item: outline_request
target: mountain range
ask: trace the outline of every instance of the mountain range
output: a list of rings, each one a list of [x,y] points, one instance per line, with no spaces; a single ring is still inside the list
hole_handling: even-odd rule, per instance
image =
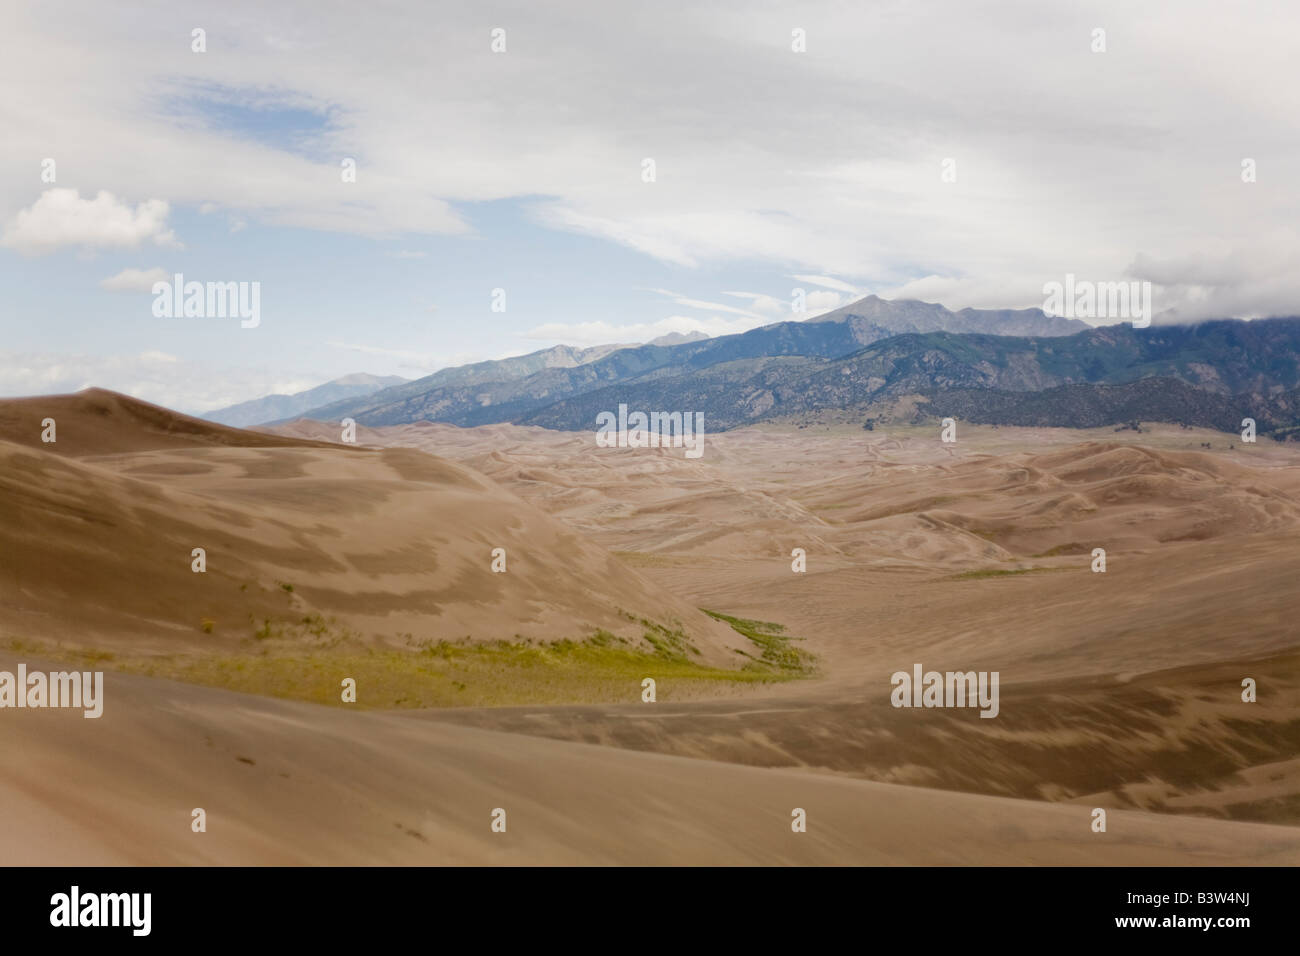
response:
[[[624,344],[609,344],[583,348],[559,345],[524,355],[442,369],[413,383],[401,376],[380,376],[358,373],[336,379],[314,388],[293,394],[275,394],[225,407],[199,416],[207,420],[237,427],[248,427],[301,417],[320,407],[359,399],[382,390],[388,390],[394,398],[405,393],[399,387],[409,383],[417,386],[416,393],[432,388],[477,384],[505,379],[523,378],[549,368],[570,368],[596,361],[613,352],[637,346]],[[692,342],[709,338],[701,332],[682,333],[674,332],[652,340],[648,345],[667,346]]]
[[[568,429],[587,427],[599,412],[626,403],[630,408],[703,410],[714,431],[775,418],[809,419],[822,415],[867,419],[883,413],[897,418],[900,400],[913,399],[907,421],[949,416],[985,423],[1087,427],[1145,419],[1237,431],[1244,416],[1256,419],[1260,432],[1288,431],[1296,425],[1300,376],[1300,318],[1251,321],[1223,320],[1194,325],[1136,329],[1126,325],[1106,326],[1063,337],[1022,337],[933,333],[894,336],[837,359],[805,356],[719,363],[704,370],[610,385],[552,403],[520,419],[521,423]]]
[[[336,379],[311,389],[292,394],[274,394],[222,408],[199,416],[209,421],[236,427],[248,427],[280,419],[296,417],[318,406],[350,398],[357,398],[408,381],[400,376],[376,376],[363,373],[357,373]]]
[[[937,304],[870,297],[806,321],[779,322],[738,334],[667,344],[576,349],[560,346],[515,358],[460,367],[283,416],[335,421],[348,417],[371,427],[431,420],[465,426],[506,422],[569,430],[593,429],[597,414],[626,404],[630,409],[703,412],[709,430],[719,431],[762,421],[919,421],[950,416],[973,422],[1084,427],[1139,421],[1161,421],[1233,431],[1249,416],[1261,432],[1283,437],[1300,427],[1300,317],[1247,321],[1232,319],[1138,329],[1126,324],[1096,327],[1033,310],[949,310]]]
[[[523,357],[447,370],[357,399],[346,399],[311,410],[303,416],[327,421],[350,417],[369,425],[399,424],[422,420],[441,421],[466,426],[509,421],[524,421],[547,406],[606,386],[639,384],[741,361],[763,363],[781,357],[834,359],[849,355],[867,345],[905,333],[932,332],[1031,333],[1043,336],[1063,336],[1089,328],[1086,323],[1046,315],[1039,310],[948,310],[940,305],[910,301],[891,302],[871,296],[851,305],[807,321],[781,322],[736,334],[675,343],[671,337],[636,346],[610,346],[607,354],[583,361],[556,361],[549,358],[564,346]]]

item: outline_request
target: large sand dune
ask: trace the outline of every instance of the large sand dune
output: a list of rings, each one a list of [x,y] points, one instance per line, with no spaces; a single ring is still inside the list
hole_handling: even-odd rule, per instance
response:
[[[842,864],[1294,864],[1300,861],[1300,829],[1121,811],[1110,813],[1106,834],[1091,832],[1090,808],[929,791],[796,771],[761,769],[450,726],[408,715],[357,713],[130,676],[108,676],[104,717],[86,721],[78,713],[23,711],[6,714],[6,733],[1,738],[0,843],[9,864]],[[793,809],[807,812],[807,833],[791,832]],[[207,832],[190,830],[194,808],[207,812]],[[492,812],[506,810],[506,833],[491,832]],[[0,654],[0,669],[14,662]]]
[[[257,633],[264,638],[297,628],[320,639],[400,646],[443,640],[491,641],[585,639],[599,629],[638,640],[644,619],[683,627],[704,661],[730,662],[737,634],[648,581],[604,550],[481,475],[418,451],[309,444],[199,422],[119,396],[92,394],[0,404],[0,493],[8,511],[0,529],[0,574],[5,575],[4,628],[7,638],[51,639],[107,654],[130,648],[157,653],[234,651]],[[39,417],[48,408],[59,424],[56,444],[41,443]],[[505,549],[505,573],[492,571],[494,549]],[[193,571],[194,548],[205,549],[206,572]]]
[[[955,447],[926,431],[754,429],[708,437],[703,459],[674,450],[597,449],[593,435],[500,425],[471,429],[429,424],[358,430],[358,445],[340,445],[338,426],[307,422],[243,433],[93,390],[76,396],[1,403],[0,668],[43,657],[111,671],[104,718],[49,711],[2,711],[0,817],[13,860],[34,862],[571,863],[1297,863],[1300,837],[1300,649],[1292,594],[1300,563],[1300,471],[1295,450],[1173,428],[1131,433],[965,428]],[[445,704],[475,681],[510,681],[524,671],[517,652],[460,662],[432,642],[541,647],[610,633],[662,650],[576,694],[573,680],[594,658],[533,655],[529,695],[473,697],[545,701],[527,706],[364,712],[365,707],[428,704],[421,687],[439,679]],[[890,674],[920,664],[927,669],[1000,672],[1000,714],[890,707]],[[805,680],[757,663],[757,644],[699,609],[778,623],[817,666]],[[378,659],[384,655],[353,705],[339,701],[339,676]],[[637,702],[645,666],[659,679],[659,702]],[[329,702],[333,707],[235,693],[195,682]],[[44,416],[58,419],[58,446],[39,441]],[[208,810],[209,833],[190,833],[191,808]],[[673,657],[678,625],[700,653]],[[809,811],[809,833],[790,832],[793,807]],[[1089,829],[1095,806],[1111,812],[1107,834]],[[508,810],[508,833],[490,832],[492,808]],[[507,549],[508,573],[491,573],[492,548]],[[208,572],[191,571],[193,547],[206,548]],[[1092,573],[1093,548],[1107,550],[1107,573]],[[791,571],[792,549],[807,551],[807,572]],[[1245,677],[1258,683],[1257,702],[1240,699]],[[382,667],[407,668],[390,689]],[[191,684],[140,675],[183,674]]]
[[[481,726],[767,766],[799,766],[955,789],[1070,801],[1102,793],[1124,805],[1300,823],[1300,683],[1297,679],[1294,582],[1300,577],[1300,473],[1295,450],[1271,443],[1249,446],[1219,434],[1163,426],[1143,432],[965,428],[957,445],[943,445],[935,433],[877,434],[746,430],[710,436],[704,458],[687,461],[679,452],[597,449],[591,436],[494,425],[492,431],[427,424],[369,431],[364,441],[431,448],[491,475],[698,604],[787,625],[822,662],[819,680],[775,689],[765,705],[683,703],[665,717],[635,708],[467,711],[439,716]],[[1000,671],[1005,705],[999,720],[985,721],[963,712],[895,710],[888,705],[889,676],[918,662],[937,669]],[[324,425],[302,422],[284,430],[302,438],[324,437]],[[799,546],[808,553],[808,573],[792,574],[790,551]],[[1257,703],[1241,701],[1241,681],[1250,676],[1262,690]],[[1106,574],[1090,571],[1096,546],[1107,550]]]

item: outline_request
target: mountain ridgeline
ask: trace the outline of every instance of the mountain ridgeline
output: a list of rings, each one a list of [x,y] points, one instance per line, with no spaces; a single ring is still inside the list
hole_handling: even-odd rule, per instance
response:
[[[210,421],[235,427],[246,427],[297,416],[325,403],[357,398],[408,381],[400,376],[376,376],[360,373],[339,378],[308,390],[292,394],[273,394],[206,413],[200,417]]]
[[[427,420],[467,426],[504,422],[571,430],[594,429],[597,415],[623,405],[646,411],[703,412],[708,429],[718,431],[763,421],[920,421],[947,416],[989,424],[1084,427],[1141,421],[1168,422],[1233,431],[1245,416],[1256,419],[1259,431],[1281,439],[1300,430],[1300,318],[1210,321],[1195,325],[1136,329],[1127,324],[1098,327],[1029,310],[952,312],[936,304],[870,298],[805,322],[781,322],[739,334],[676,344],[621,347],[583,363],[530,370],[529,356],[456,369],[311,410],[305,417],[334,422],[348,416],[373,427]]]

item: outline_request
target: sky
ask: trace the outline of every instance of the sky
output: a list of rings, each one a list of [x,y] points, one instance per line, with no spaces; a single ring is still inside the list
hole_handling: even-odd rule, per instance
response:
[[[1300,82],[1300,6],[1288,3],[801,2],[787,3],[257,3],[66,3],[0,6],[0,395],[55,393],[97,385],[194,413],[271,393],[297,391],[355,371],[418,377],[438,368],[566,345],[639,342],[676,330],[722,334],[814,315],[868,294],[986,308],[1042,307],[1045,283],[1065,278],[1151,281],[1155,308],[1189,319],[1300,314]],[[254,328],[231,316],[157,316],[152,285],[178,273],[188,282],[257,283],[260,315]]]

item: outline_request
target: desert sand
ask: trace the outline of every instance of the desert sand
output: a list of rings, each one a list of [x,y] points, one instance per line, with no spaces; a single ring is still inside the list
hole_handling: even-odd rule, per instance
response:
[[[104,718],[54,711],[0,711],[0,842],[10,863],[868,863],[1293,864],[1300,861],[1300,655],[1291,592],[1300,564],[1300,455],[1292,448],[1165,426],[1132,432],[965,428],[956,446],[921,428],[882,432],[776,426],[708,436],[704,457],[686,460],[680,449],[597,449],[593,435],[500,425],[469,429],[430,424],[358,430],[358,446],[340,444],[338,427],[307,421],[253,433],[213,425],[99,391],[0,403],[1,525],[0,670],[23,661],[109,672]],[[1000,672],[1001,714],[891,708],[890,674],[920,664],[932,669]],[[632,663],[600,684],[547,683],[562,654],[525,671],[516,655],[607,634]],[[419,658],[442,643],[511,649],[449,674],[446,654],[391,678],[368,670],[355,706],[330,691],[349,667]],[[700,609],[777,624],[811,663],[799,673],[764,670],[749,639]],[[475,698],[476,681],[497,681],[487,699],[516,706],[433,707],[412,685],[435,681]],[[659,701],[641,702],[641,673],[659,679]],[[58,445],[39,442],[45,415],[58,419]],[[192,808],[208,810],[208,833],[190,832]],[[1091,808],[1108,809],[1108,832],[1091,832]],[[792,808],[808,810],[808,833],[791,833]],[[206,548],[208,572],[191,571],[191,548]],[[507,549],[508,573],[490,571],[494,547]],[[508,811],[508,833],[490,832],[495,807]],[[1243,678],[1257,682],[1258,702],[1241,701]],[[1093,548],[1106,549],[1106,573],[1092,573]],[[794,548],[806,551],[807,572],[791,571]]]
[[[69,712],[20,711],[8,714],[0,754],[7,772],[0,782],[0,843],[10,864],[403,864],[408,865],[669,864],[1294,864],[1300,861],[1300,829],[1120,811],[1110,814],[1107,833],[1092,833],[1088,808],[917,789],[796,771],[762,769],[457,727],[404,714],[355,713],[131,676],[110,675],[105,716],[96,722]],[[807,811],[807,833],[791,832],[793,809]],[[206,811],[206,833],[191,832],[193,809]],[[492,812],[505,809],[506,832],[491,831]]]
[[[63,640],[95,651],[122,652],[125,644],[150,653],[229,651],[258,626],[308,624],[320,637],[354,635],[370,643],[408,648],[416,633],[450,639],[581,639],[599,629],[633,635],[638,629],[627,616],[683,624],[695,635],[701,661],[725,660],[736,633],[659,589],[610,554],[491,481],[454,464],[406,449],[381,450],[270,437],[185,418],[111,393],[92,391],[76,397],[0,403],[0,490],[13,512],[3,524],[0,572],[16,587],[6,622],[13,637]],[[57,420],[57,442],[46,445],[39,440],[43,415]],[[206,572],[192,571],[194,548],[205,550]],[[492,572],[495,549],[504,550],[505,573]]]

